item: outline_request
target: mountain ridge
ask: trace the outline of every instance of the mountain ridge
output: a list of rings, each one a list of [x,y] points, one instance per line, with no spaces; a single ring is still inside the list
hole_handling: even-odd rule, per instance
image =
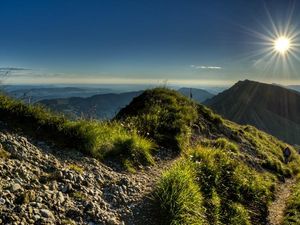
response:
[[[5,121],[5,126],[0,122],[0,180],[5,182],[0,182],[0,221],[8,224],[16,222],[44,224],[94,224],[115,225],[119,224],[138,225],[147,224],[151,225],[162,224],[198,225],[217,224],[247,225],[268,224],[268,206],[274,199],[275,190],[284,180],[296,176],[299,172],[300,158],[294,148],[272,136],[253,127],[240,125],[222,118],[203,105],[199,104],[175,91],[164,88],[158,88],[145,91],[133,99],[112,121],[102,121],[81,119],[73,121],[39,106],[25,104],[1,95],[0,108],[1,121]],[[283,156],[283,152],[287,147],[292,154],[287,158]]]

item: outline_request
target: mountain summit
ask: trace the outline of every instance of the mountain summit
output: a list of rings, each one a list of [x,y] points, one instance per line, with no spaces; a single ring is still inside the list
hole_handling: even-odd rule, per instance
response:
[[[218,113],[231,120],[241,124],[250,124],[275,136],[291,144],[300,144],[300,93],[276,85],[266,84],[248,80],[240,81],[227,90],[206,101],[205,104],[212,108]]]

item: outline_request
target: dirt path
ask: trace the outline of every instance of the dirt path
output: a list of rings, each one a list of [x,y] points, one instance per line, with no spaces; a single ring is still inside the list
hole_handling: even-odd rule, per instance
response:
[[[284,182],[286,183],[279,184],[279,186],[275,194],[275,200],[269,207],[269,211],[268,220],[270,225],[280,225],[282,222],[284,214],[284,211],[286,207],[286,203],[291,193],[291,190],[293,186],[295,183],[295,179],[288,179]]]

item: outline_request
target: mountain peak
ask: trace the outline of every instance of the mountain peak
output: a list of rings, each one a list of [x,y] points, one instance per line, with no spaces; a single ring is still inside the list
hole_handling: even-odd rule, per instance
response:
[[[300,132],[300,94],[297,92],[277,85],[262,83],[256,81],[244,80],[245,81],[240,81],[227,90],[208,100],[205,103],[217,112],[227,118],[238,123],[245,124],[250,124],[292,144],[300,144],[300,138],[298,135]]]

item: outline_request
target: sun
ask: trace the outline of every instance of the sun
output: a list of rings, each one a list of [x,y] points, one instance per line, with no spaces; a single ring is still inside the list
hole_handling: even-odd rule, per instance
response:
[[[284,54],[290,49],[291,43],[290,39],[286,37],[281,37],[277,38],[274,42],[274,47],[275,51],[280,52],[278,53]]]

